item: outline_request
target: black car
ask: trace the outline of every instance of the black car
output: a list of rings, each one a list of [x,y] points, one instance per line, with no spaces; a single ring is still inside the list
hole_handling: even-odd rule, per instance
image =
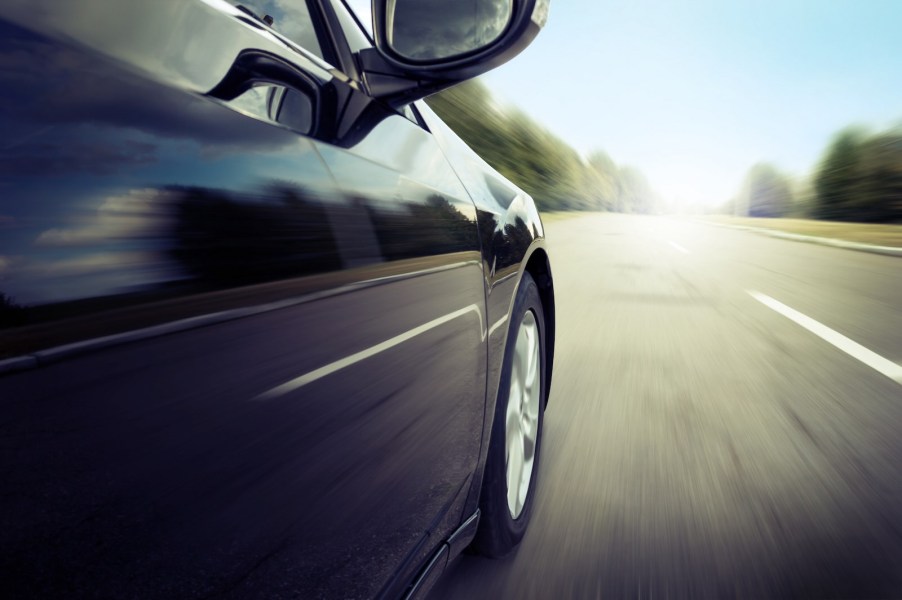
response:
[[[467,547],[490,556],[505,556],[521,541],[531,512],[554,347],[554,286],[541,221],[531,198],[479,159],[421,99],[506,61],[525,47],[545,22],[548,0],[374,0],[372,38],[341,0],[160,0],[3,0],[0,7],[0,383],[3,492],[0,502],[0,576],[4,598],[397,597],[424,593],[453,556]]]

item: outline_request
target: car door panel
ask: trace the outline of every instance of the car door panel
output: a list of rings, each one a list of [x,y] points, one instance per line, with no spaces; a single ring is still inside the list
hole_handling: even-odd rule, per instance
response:
[[[0,314],[0,392],[5,483],[0,565],[13,596],[79,595],[165,597],[373,596],[391,581],[399,568],[427,555],[460,520],[481,443],[486,362],[484,288],[475,210],[428,133],[401,116],[373,118],[350,149],[305,138],[231,102],[199,95],[182,81],[165,81],[54,37],[4,23],[0,57],[10,68],[3,71],[2,122],[10,143],[0,156],[0,257],[3,306]]]
[[[397,335],[405,335],[407,325],[423,324],[457,314],[462,315],[440,325],[447,337],[438,342],[442,352],[435,358],[442,363],[414,367],[427,372],[421,389],[412,388],[404,393],[436,405],[435,411],[443,413],[444,424],[419,446],[419,460],[435,471],[458,474],[443,494],[412,494],[399,501],[409,503],[408,514],[442,519],[427,525],[432,537],[410,560],[418,566],[461,521],[467,493],[456,494],[468,482],[479,455],[485,393],[485,335],[483,274],[474,205],[432,136],[420,126],[397,114],[381,122],[358,144],[348,149],[317,143],[317,147],[347,197],[365,204],[382,251],[381,261],[416,261],[424,271],[442,275],[443,285],[437,289],[438,276],[416,277],[415,290],[397,297],[404,298],[403,312],[416,318],[412,321],[398,320]],[[452,490],[457,498],[449,508]]]

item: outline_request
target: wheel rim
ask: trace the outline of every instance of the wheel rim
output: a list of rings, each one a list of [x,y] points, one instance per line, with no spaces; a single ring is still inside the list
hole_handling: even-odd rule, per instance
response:
[[[540,393],[540,349],[539,332],[534,313],[530,309],[525,314],[519,326],[514,349],[507,408],[505,434],[506,439],[505,454],[508,505],[511,517],[515,519],[519,517],[524,507],[533,473],[538,428]]]

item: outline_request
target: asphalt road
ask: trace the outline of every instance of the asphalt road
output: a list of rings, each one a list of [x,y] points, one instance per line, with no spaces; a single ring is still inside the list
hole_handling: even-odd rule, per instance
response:
[[[552,393],[546,418],[537,502],[528,534],[515,555],[494,561],[466,555],[454,562],[433,593],[434,598],[532,598],[797,597],[902,598],[902,384],[877,369],[902,364],[902,259],[771,238],[757,234],[667,218],[591,215],[548,224],[558,307],[558,341]],[[815,321],[819,336],[751,295],[764,295]],[[831,330],[860,345],[828,343]],[[891,362],[882,364],[860,346]]]

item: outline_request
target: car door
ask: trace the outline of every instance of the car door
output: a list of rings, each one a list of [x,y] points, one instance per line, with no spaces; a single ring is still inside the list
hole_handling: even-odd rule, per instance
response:
[[[349,358],[347,348],[334,356],[342,366],[340,378],[323,384],[333,395],[359,397],[361,381],[369,398],[384,405],[385,422],[372,425],[375,463],[395,471],[378,497],[371,481],[363,480],[367,503],[378,498],[383,504],[377,513],[394,515],[389,537],[404,535],[406,553],[381,592],[398,592],[466,516],[463,512],[465,504],[475,511],[473,477],[481,446],[485,404],[486,352],[485,293],[481,248],[475,206],[434,138],[412,105],[397,113],[360,95],[344,109],[345,123],[337,128],[335,139],[314,139],[315,147],[335,180],[342,200],[326,208],[344,264],[368,268],[378,275],[373,282],[378,289],[358,294],[343,320],[359,339],[369,340],[350,349],[364,348]],[[336,61],[354,84],[360,85],[353,54],[370,44],[343,2],[320,2],[335,48]],[[358,531],[368,517],[349,528]]]
[[[276,13],[273,29],[257,11],[208,2],[160,4],[128,0],[111,7],[89,2],[78,10],[13,3],[2,10],[2,120],[9,141],[0,154],[0,293],[0,393],[5,484],[0,564],[14,595],[306,597],[365,597],[396,592],[461,521],[482,441],[486,376],[485,289],[474,207],[429,133],[412,112],[402,115],[368,102],[342,62],[344,35],[336,33],[337,14],[316,2],[295,4],[300,10]]]

